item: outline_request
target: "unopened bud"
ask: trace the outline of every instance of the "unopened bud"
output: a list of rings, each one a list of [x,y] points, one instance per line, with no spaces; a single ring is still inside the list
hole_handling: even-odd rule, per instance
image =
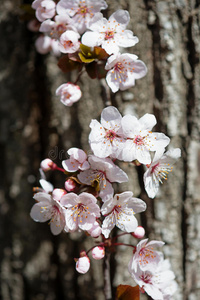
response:
[[[84,256],[79,258],[76,262],[76,269],[79,273],[83,274],[87,273],[90,267],[90,261],[87,255]]]
[[[98,260],[102,259],[105,255],[105,248],[100,246],[98,246],[92,249],[92,257],[97,260]]]
[[[145,233],[145,231],[143,227],[142,226],[138,226],[134,232],[133,231],[132,236],[136,237],[134,238],[142,239],[144,237]]]
[[[75,190],[76,188],[76,183],[71,179],[69,179],[65,181],[65,189],[69,192],[71,192]]]
[[[48,158],[47,158],[43,160],[42,160],[40,164],[40,166],[43,171],[47,171],[51,170],[52,167],[54,163],[53,162],[53,161]]]

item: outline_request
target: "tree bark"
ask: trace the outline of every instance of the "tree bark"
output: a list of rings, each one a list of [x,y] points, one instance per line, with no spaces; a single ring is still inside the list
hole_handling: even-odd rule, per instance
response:
[[[80,250],[89,248],[93,243],[91,239],[81,234],[62,234],[56,237],[51,234],[47,224],[37,224],[30,218],[29,213],[34,202],[32,198],[32,187],[37,186],[39,177],[38,170],[40,161],[48,156],[59,164],[66,156],[66,151],[71,147],[79,147],[90,152],[88,141],[90,119],[98,119],[102,110],[108,103],[103,82],[89,79],[86,75],[81,78],[80,84],[83,95],[80,101],[69,108],[64,106],[55,95],[56,88],[61,84],[75,79],[76,74],[63,75],[57,65],[57,59],[49,55],[42,56],[36,53],[34,46],[35,35],[27,30],[25,23],[19,21],[20,2],[3,0],[0,4],[0,31],[1,37],[0,58],[0,92],[1,96],[0,109],[0,158],[1,162],[0,175],[0,262],[0,298],[4,300],[42,300],[67,299],[104,300],[102,262],[92,262],[91,270],[85,275],[76,274],[73,257],[79,257]],[[146,113],[154,113],[157,119],[156,131],[160,131],[171,137],[171,146],[181,148],[182,156],[176,164],[167,182],[163,184],[157,197],[153,200],[149,199],[145,193],[142,179],[144,171],[142,167],[136,168],[126,163],[119,164],[129,175],[129,182],[118,187],[119,191],[130,190],[147,203],[147,211],[141,215],[140,223],[146,228],[146,236],[152,239],[160,239],[166,243],[163,249],[166,258],[170,259],[179,288],[173,299],[178,300],[200,300],[200,294],[200,176],[200,87],[199,57],[200,33],[200,4],[198,0],[170,0],[166,1],[154,0],[119,0],[115,1],[107,0],[109,9],[106,13],[107,17],[117,9],[127,9],[132,17],[129,27],[140,40],[136,46],[126,51],[137,55],[148,66],[148,73],[146,77],[136,82],[136,86],[126,91],[111,95],[112,105],[116,106],[123,115],[127,113],[136,114],[139,118]],[[115,287],[119,284],[135,285],[128,272],[127,265],[132,254],[130,249],[122,246],[118,248],[111,266],[113,283]],[[55,187],[59,187],[64,183],[61,175],[49,175],[48,179],[52,181]],[[137,241],[124,236],[123,241],[127,243]]]

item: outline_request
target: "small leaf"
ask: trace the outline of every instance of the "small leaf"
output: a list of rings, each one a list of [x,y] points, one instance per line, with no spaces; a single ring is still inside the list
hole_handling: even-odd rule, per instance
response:
[[[109,55],[103,48],[99,47],[94,47],[94,52],[96,56],[99,60],[107,59],[109,56]]]
[[[95,62],[95,61],[91,63],[86,65],[86,70],[88,74],[90,77],[90,78],[94,79],[96,78],[101,79],[106,77],[107,71],[105,69],[105,63],[101,62],[96,63],[98,62]]]
[[[140,294],[139,287],[138,285],[134,287],[127,285],[119,285],[117,288],[116,295],[116,299],[114,300],[139,300],[140,298]]]
[[[65,55],[61,57],[58,62],[58,66],[62,71],[66,73],[79,68],[80,70],[82,67],[82,66],[79,62],[71,60],[72,59],[69,59],[68,55]]]
[[[82,62],[86,63],[90,63],[94,61],[95,59],[100,60],[106,60],[109,56],[105,50],[100,47],[97,47],[91,48],[85,45],[81,44],[80,43],[80,48],[81,52],[78,54]]]
[[[78,54],[82,62],[86,63],[90,63],[94,61],[96,59],[94,58],[88,58],[85,56],[80,52],[79,54]]]

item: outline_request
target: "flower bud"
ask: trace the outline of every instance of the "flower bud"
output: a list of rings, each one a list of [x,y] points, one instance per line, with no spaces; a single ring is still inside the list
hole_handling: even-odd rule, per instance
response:
[[[133,231],[132,236],[136,238],[141,239],[144,237],[145,233],[145,231],[143,227],[142,226],[138,226],[134,232]]]
[[[57,188],[53,190],[52,195],[53,199],[57,201],[59,201],[60,200],[62,196],[64,196],[67,192],[63,189],[62,189]]]
[[[76,269],[79,273],[83,274],[87,273],[90,267],[90,261],[88,256],[86,255],[84,256],[79,258],[76,262]]]
[[[98,246],[92,249],[92,257],[97,260],[98,260],[102,259],[105,255],[105,248],[100,246]]]
[[[65,181],[65,189],[69,192],[75,191],[76,187],[76,183],[71,179],[69,179]]]
[[[43,171],[47,171],[51,170],[51,168],[53,165],[53,161],[48,158],[47,158],[43,160],[42,160],[40,164],[40,166]]]

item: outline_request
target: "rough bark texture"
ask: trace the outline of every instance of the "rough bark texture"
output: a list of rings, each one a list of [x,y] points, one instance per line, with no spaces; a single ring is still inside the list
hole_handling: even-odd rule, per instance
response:
[[[68,236],[64,233],[55,238],[50,232],[47,224],[35,224],[28,215],[33,204],[32,195],[32,187],[38,184],[38,168],[41,160],[49,156],[59,163],[65,157],[67,148],[74,146],[89,150],[88,139],[90,119],[98,119],[105,103],[103,82],[89,79],[86,75],[81,79],[82,99],[71,108],[64,107],[55,95],[55,89],[62,83],[75,78],[75,73],[67,77],[62,75],[56,64],[56,58],[49,56],[43,57],[36,53],[33,44],[35,37],[18,18],[20,1],[2,0],[0,4],[0,32],[1,36],[0,59],[0,79],[1,97],[0,128],[1,132],[0,141],[1,179],[0,188],[0,252],[1,268],[0,298],[4,300],[22,300],[103,299],[103,277],[101,262],[95,261],[89,273],[83,276],[75,273],[73,257],[78,257],[81,249],[91,247],[92,241],[79,233]],[[127,9],[131,16],[130,28],[141,41],[130,52],[138,55],[148,66],[148,75],[137,82],[135,87],[127,91],[112,95],[112,103],[124,114],[128,112],[141,116],[146,113],[154,113],[158,122],[155,129],[169,135],[172,147],[181,147],[182,157],[154,200],[150,200],[145,193],[142,180],[143,167],[136,168],[122,162],[120,166],[126,170],[130,178],[129,183],[120,185],[119,190],[132,190],[134,194],[147,202],[148,208],[141,218],[141,223],[146,229],[147,236],[152,239],[161,239],[165,242],[164,253],[170,260],[179,285],[179,290],[172,298],[176,300],[200,300],[200,164],[200,103],[199,99],[200,91],[199,85],[200,81],[199,55],[200,49],[200,4],[198,0],[170,0],[166,1],[154,0],[121,0],[114,1],[108,0],[109,9],[108,16],[118,8]],[[115,287],[119,284],[134,284],[127,270],[127,264],[131,255],[131,250],[120,246],[112,260],[112,278]],[[57,188],[64,180],[58,175],[49,175]]]

